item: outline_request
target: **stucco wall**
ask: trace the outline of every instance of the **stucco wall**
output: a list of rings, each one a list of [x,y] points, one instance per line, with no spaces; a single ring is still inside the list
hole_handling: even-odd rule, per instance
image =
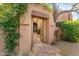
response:
[[[70,12],[66,13],[64,13],[58,16],[57,20],[55,21],[58,22],[70,20],[72,20],[72,13]]]
[[[23,15],[20,21],[21,22],[20,25],[20,36],[19,47],[19,51],[20,53],[24,53],[30,51],[31,49],[31,36],[32,38],[31,33],[31,29],[32,31],[31,24],[31,20],[29,19],[31,19],[30,15],[31,17],[30,10],[28,10],[27,13],[24,14],[24,17]]]
[[[28,6],[28,10],[27,11],[24,15],[24,16],[21,17],[20,22],[20,33],[21,37],[20,35],[19,48],[19,52],[24,53],[29,52],[31,50],[32,44],[31,46],[32,42],[33,34],[32,36],[33,32],[32,29],[33,31],[32,22],[31,16],[32,14],[32,10],[38,11],[39,12],[44,13],[49,15],[48,22],[49,22],[48,25],[49,29],[48,27],[48,43],[52,43],[54,39],[54,34],[55,26],[54,21],[52,15],[52,11],[49,11],[43,7],[38,4],[29,4]]]

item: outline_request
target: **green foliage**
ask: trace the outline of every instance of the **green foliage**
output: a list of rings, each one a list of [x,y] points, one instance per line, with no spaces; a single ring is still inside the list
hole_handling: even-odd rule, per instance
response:
[[[61,21],[60,26],[63,31],[63,39],[70,42],[79,42],[79,21],[64,21],[66,22],[62,22]]]
[[[50,11],[52,10],[52,6],[50,4],[46,3],[40,3],[41,6],[42,4],[42,6]]]
[[[1,5],[0,10],[0,26],[2,27],[5,34],[4,40],[5,40],[4,44],[5,43],[4,49],[5,47],[5,55],[13,55],[14,53],[14,51],[16,47],[17,43],[17,39],[19,39],[19,32],[16,30],[19,29],[19,24],[20,26],[19,22],[20,23],[19,19],[22,14],[27,10],[27,4],[1,4],[0,7]]]

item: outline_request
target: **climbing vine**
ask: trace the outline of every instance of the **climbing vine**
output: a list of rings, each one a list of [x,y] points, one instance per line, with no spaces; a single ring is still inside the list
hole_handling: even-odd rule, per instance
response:
[[[19,4],[21,3],[17,4],[16,3],[14,4],[0,4],[0,25],[3,29],[4,35],[4,43],[5,43],[4,47],[5,51],[5,55],[13,55],[16,47],[17,45],[17,39],[19,39],[19,34],[18,29],[20,24],[20,20],[19,19],[22,14],[27,10],[27,4]]]

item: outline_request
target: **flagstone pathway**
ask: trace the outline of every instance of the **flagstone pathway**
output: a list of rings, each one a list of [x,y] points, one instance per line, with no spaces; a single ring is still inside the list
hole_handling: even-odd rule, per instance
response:
[[[46,44],[42,43],[37,43],[39,44],[35,44],[32,49],[32,53],[33,51],[34,56],[60,56],[60,51],[61,53],[60,49],[53,45]]]

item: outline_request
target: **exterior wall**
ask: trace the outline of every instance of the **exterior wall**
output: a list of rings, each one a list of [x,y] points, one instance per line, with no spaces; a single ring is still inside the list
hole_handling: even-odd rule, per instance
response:
[[[72,14],[70,12],[62,14],[58,17],[56,22],[64,21],[71,20],[72,20]]]
[[[32,25],[33,27],[32,23],[32,19],[31,18],[32,14],[32,10],[38,11],[39,12],[44,13],[49,15],[48,22],[48,28],[49,26],[48,31],[48,36],[47,34],[48,38],[48,43],[52,43],[54,40],[54,36],[55,26],[54,21],[52,15],[52,11],[49,11],[43,7],[38,4],[29,4],[28,6],[28,10],[27,11],[24,15],[24,16],[21,17],[20,22],[21,22],[20,25],[20,35],[21,35],[19,43],[19,52],[21,53],[25,53],[30,51],[32,46],[33,33],[32,29],[33,31],[33,28]]]

